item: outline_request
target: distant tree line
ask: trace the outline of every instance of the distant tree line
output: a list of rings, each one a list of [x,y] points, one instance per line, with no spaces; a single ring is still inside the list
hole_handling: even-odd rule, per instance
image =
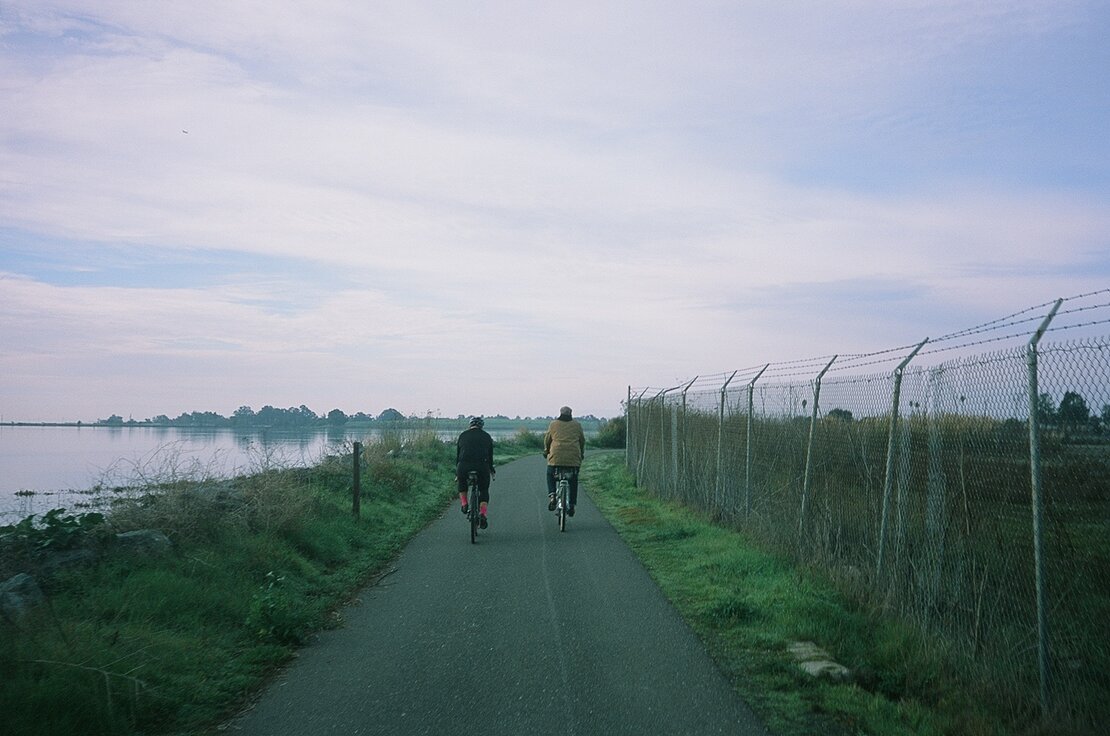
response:
[[[1058,406],[1050,393],[1039,393],[1037,405],[1037,419],[1041,426],[1047,429],[1056,429],[1073,435],[1100,434],[1110,430],[1110,404],[1103,404],[1098,414],[1092,411],[1085,398],[1077,392],[1068,390],[1064,393]],[[849,422],[853,421],[853,412],[840,408],[834,408],[825,415],[829,418]],[[914,402],[909,402],[912,407],[920,407]],[[1012,422],[1017,420],[1006,420]]]
[[[468,417],[460,414],[456,419],[443,419],[426,416],[407,416],[394,408],[388,408],[373,416],[361,411],[349,415],[339,409],[334,409],[323,415],[318,414],[303,404],[299,407],[277,408],[268,405],[255,412],[250,406],[240,406],[229,418],[212,411],[183,413],[173,418],[163,414],[139,420],[114,414],[105,419],[98,419],[94,424],[105,426],[162,426],[196,428],[263,428],[296,429],[326,426],[343,426],[349,423],[358,424],[439,422],[465,423]],[[521,421],[549,420],[553,417],[510,417],[499,414],[485,417],[488,424],[507,425]],[[592,415],[578,417],[585,422],[598,422],[602,421]]]
[[[1039,423],[1066,431],[1079,434],[1088,433],[1100,434],[1105,430],[1110,429],[1110,404],[1104,404],[1097,415],[1091,410],[1083,396],[1073,391],[1066,391],[1057,407],[1050,393],[1041,393],[1038,398],[1037,411]]]
[[[98,419],[94,424],[109,426],[166,426],[196,428],[272,428],[293,429],[324,426],[342,426],[350,422],[361,423],[391,422],[408,419],[402,413],[391,407],[374,416],[361,411],[350,415],[339,409],[334,409],[323,415],[318,414],[303,404],[299,407],[279,408],[267,405],[256,412],[249,406],[241,406],[229,417],[211,411],[183,413],[173,418],[163,414],[141,420],[125,419],[116,413],[105,419]]]

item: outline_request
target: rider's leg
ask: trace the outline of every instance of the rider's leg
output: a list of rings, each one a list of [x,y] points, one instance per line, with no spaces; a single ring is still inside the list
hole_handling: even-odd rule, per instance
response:
[[[468,509],[468,494],[466,484],[465,476],[460,468],[457,468],[456,481],[457,490],[460,501],[460,505],[465,514]]]
[[[578,492],[578,470],[576,467],[571,475],[569,482],[569,503],[572,508],[576,505]]]
[[[480,527],[484,529],[488,527],[488,520],[487,515],[489,499],[490,473],[486,471],[479,474],[479,503]]]
[[[547,487],[549,495],[556,493],[556,480],[555,476],[556,466],[548,465],[546,469],[546,475]]]
[[[479,473],[479,485],[480,515],[486,516],[490,496],[489,493],[491,477],[488,470]]]
[[[554,510],[556,505],[556,491],[555,466],[548,465],[546,471],[546,476],[548,491],[548,510]]]

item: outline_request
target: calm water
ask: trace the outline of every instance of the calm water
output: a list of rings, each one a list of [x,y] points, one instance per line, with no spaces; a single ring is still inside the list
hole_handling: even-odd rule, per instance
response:
[[[0,426],[0,524],[9,523],[29,514],[39,514],[59,506],[75,511],[75,504],[89,501],[86,491],[98,484],[108,487],[133,484],[145,478],[200,477],[224,477],[267,467],[288,467],[315,464],[324,454],[342,451],[350,442],[370,440],[372,433],[365,429],[280,433],[272,431],[199,430],[143,427],[23,427]]]

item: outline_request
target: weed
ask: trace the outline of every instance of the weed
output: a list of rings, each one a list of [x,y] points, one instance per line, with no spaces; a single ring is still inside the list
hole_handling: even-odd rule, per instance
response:
[[[4,529],[14,543],[55,547],[72,544],[81,534],[158,527],[174,540],[174,554],[136,559],[108,549],[99,564],[66,570],[50,582],[48,602],[15,623],[0,616],[0,712],[4,713],[4,734],[21,735],[175,733],[204,731],[225,716],[310,634],[335,618],[329,615],[396,553],[403,543],[443,509],[454,459],[441,441],[416,440],[369,448],[367,454],[387,470],[397,492],[386,494],[374,485],[358,519],[351,515],[351,457],[324,457],[315,468],[259,468],[247,476],[225,480],[173,478],[144,488],[130,487],[98,527],[96,515],[69,518],[59,511],[46,522]]]
[[[541,434],[523,427],[518,429],[512,438],[511,443],[520,447],[535,450],[542,450],[544,443],[544,436]]]
[[[259,639],[284,644],[299,644],[303,642],[305,633],[310,623],[298,605],[298,597],[286,584],[286,578],[271,571],[266,573],[266,581],[261,591],[252,598],[246,625]]]
[[[978,684],[966,681],[949,662],[950,652],[940,645],[924,646],[920,630],[858,605],[818,569],[798,568],[785,556],[759,549],[748,536],[713,524],[706,517],[638,490],[617,457],[593,457],[584,468],[586,484],[591,497],[647,567],[653,578],[704,641],[723,672],[774,732],[788,736],[813,733],[844,734],[1002,734],[1015,728],[1002,709],[993,709]],[[813,679],[801,672],[787,652],[788,644],[801,640],[813,641],[853,671],[854,680],[844,683]]]
[[[66,508],[55,508],[45,513],[38,522],[35,515],[27,516],[15,525],[0,526],[0,544],[9,549],[25,551],[56,550],[67,550],[100,538],[103,532],[105,519],[102,513],[92,512],[69,515],[65,514]]]

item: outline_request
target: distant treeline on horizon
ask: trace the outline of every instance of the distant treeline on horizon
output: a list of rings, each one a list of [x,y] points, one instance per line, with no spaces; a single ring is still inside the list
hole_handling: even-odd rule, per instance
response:
[[[74,422],[78,425],[107,426],[160,426],[206,428],[263,428],[296,429],[326,426],[365,425],[378,425],[394,428],[412,428],[421,427],[444,428],[465,427],[469,417],[463,414],[453,418],[446,417],[406,415],[393,408],[386,409],[375,416],[362,412],[349,415],[336,408],[324,415],[318,414],[304,405],[284,409],[266,406],[256,412],[249,406],[240,407],[229,418],[212,411],[183,413],[173,418],[163,414],[139,420],[114,414],[105,419],[99,419],[92,423]],[[534,429],[553,420],[551,416],[524,417],[516,416],[494,415],[484,417],[487,427],[505,429],[520,427]],[[597,425],[606,420],[590,415],[575,417],[584,424]]]

